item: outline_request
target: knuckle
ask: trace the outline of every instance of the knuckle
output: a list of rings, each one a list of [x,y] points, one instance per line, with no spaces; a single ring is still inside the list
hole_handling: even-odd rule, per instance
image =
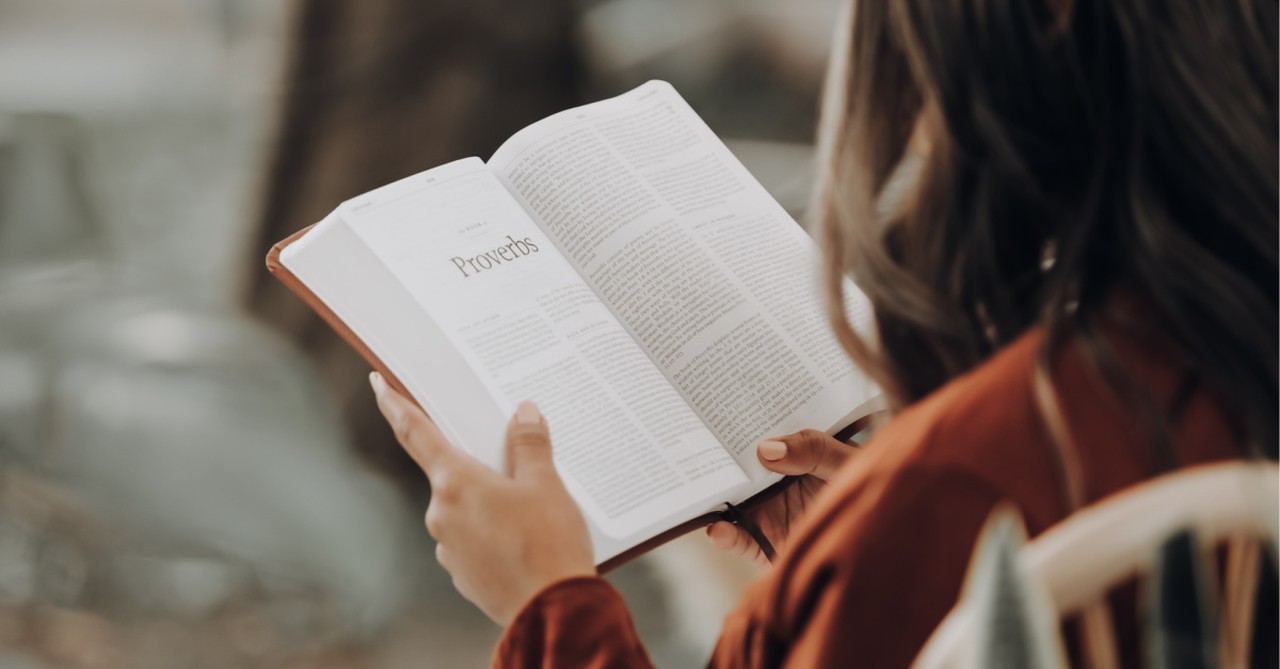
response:
[[[800,445],[812,451],[817,451],[821,449],[825,443],[828,436],[823,432],[812,429],[803,429],[797,435]]]
[[[433,537],[439,540],[442,536],[444,527],[444,522],[438,505],[434,504],[429,506],[424,519],[424,524],[429,534]]]
[[[414,442],[418,435],[418,427],[415,421],[406,416],[399,419],[393,427],[394,434],[399,443],[403,445],[407,445]]]
[[[829,438],[826,433],[806,428],[801,434],[801,445],[799,449],[810,463],[811,470],[816,470],[828,455],[829,447]]]
[[[454,479],[454,477],[443,472],[437,472],[435,476],[430,480],[431,496],[433,502],[432,506],[437,505],[434,503],[447,504],[452,504],[457,502],[459,494],[458,487]]]
[[[510,441],[513,446],[532,448],[547,447],[549,444],[549,437],[545,430],[537,426],[520,426],[513,430],[510,437]]]

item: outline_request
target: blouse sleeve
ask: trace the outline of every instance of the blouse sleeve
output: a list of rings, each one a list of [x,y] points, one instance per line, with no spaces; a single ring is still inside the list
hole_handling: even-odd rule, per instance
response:
[[[766,577],[754,584],[726,621],[710,666],[716,667],[873,668],[909,666],[915,654],[956,600],[976,533],[1000,496],[984,482],[950,472],[912,470],[891,485],[866,487],[835,501],[807,529]]]
[[[560,668],[617,668],[621,669],[652,668],[652,664],[640,642],[622,597],[607,581],[599,577],[576,577],[557,582],[542,591],[530,601],[507,629],[495,651],[493,666],[497,668],[555,669]]]

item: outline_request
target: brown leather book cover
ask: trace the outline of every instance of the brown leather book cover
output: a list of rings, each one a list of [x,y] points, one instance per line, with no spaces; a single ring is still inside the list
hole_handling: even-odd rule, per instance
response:
[[[269,272],[303,300],[313,310],[376,371],[380,372],[393,388],[416,403],[412,396],[394,374],[352,330],[335,313],[279,261],[282,250],[306,234],[314,226],[308,226],[272,246],[266,257],[266,265]],[[734,509],[735,513],[711,512],[675,526],[598,565],[599,573],[606,573],[657,547],[689,532],[698,530],[719,520],[727,520],[741,526],[754,536],[768,556],[773,551],[758,529],[744,514],[782,491],[795,479],[787,478],[762,491]],[[861,418],[838,433],[835,438],[847,441],[871,422],[875,415]]]
[[[321,300],[280,262],[280,253],[288,246],[309,232],[315,226],[307,226],[273,245],[266,256],[266,267],[271,274],[305,302],[314,311],[349,345],[359,353],[362,358],[384,377],[393,388],[416,403],[412,396],[394,374],[352,330]]]

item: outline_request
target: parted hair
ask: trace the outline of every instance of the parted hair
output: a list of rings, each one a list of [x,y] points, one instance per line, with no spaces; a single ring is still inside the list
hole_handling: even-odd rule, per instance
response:
[[[1225,410],[1238,437],[1252,454],[1277,457],[1278,200],[1277,2],[1270,0],[853,0],[832,58],[819,132],[821,175],[814,208],[823,242],[828,310],[838,339],[852,357],[878,381],[895,407],[909,404],[976,365],[1035,324],[1047,328],[1042,366],[1065,341],[1079,342],[1120,397],[1147,418],[1162,462],[1171,456],[1167,409],[1135,386],[1098,331],[1116,287],[1127,286],[1148,302],[1199,386],[1207,389]],[[850,276],[869,297],[876,319],[875,341],[862,338],[850,327],[841,294],[844,276]],[[908,154],[917,127],[930,144],[904,197],[892,207],[883,206],[885,187]]]

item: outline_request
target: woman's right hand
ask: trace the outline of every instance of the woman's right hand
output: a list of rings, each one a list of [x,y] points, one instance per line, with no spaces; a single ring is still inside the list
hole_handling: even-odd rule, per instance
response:
[[[776,549],[781,551],[787,540],[789,532],[816,494],[858,448],[852,445],[841,442],[822,432],[814,430],[804,430],[797,433],[764,441],[757,446],[757,458],[766,469],[786,475],[799,477],[778,494],[757,506],[745,515],[757,524]],[[746,531],[728,522],[718,521],[707,528],[708,536],[717,548],[742,555],[762,564],[769,563],[763,553]]]

